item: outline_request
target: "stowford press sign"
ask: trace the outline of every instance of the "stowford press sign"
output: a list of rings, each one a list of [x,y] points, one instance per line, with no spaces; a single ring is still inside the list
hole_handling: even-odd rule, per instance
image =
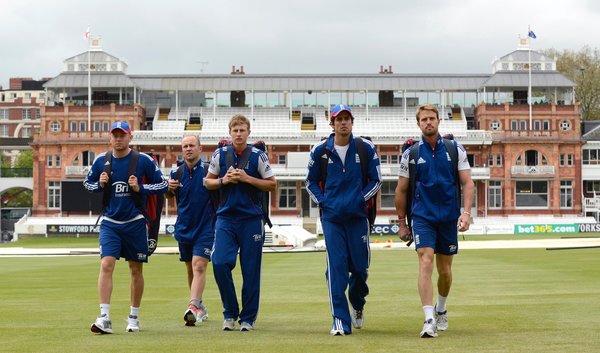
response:
[[[101,226],[87,225],[47,225],[46,229],[46,233],[48,236],[53,235],[70,235],[91,234],[98,234]]]
[[[533,224],[529,225],[514,225],[514,234],[549,234],[572,233],[579,233],[579,228],[577,224]]]

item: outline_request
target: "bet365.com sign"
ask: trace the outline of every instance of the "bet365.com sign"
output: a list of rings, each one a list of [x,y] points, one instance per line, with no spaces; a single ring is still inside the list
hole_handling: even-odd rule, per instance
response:
[[[579,228],[577,224],[532,224],[530,225],[514,225],[514,234],[549,234],[572,233],[579,233]]]

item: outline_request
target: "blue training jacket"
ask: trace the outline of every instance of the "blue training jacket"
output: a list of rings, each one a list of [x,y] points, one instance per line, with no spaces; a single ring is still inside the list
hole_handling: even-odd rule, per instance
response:
[[[240,221],[244,221],[256,218],[262,218],[263,214],[261,202],[262,198],[262,191],[245,183],[223,185],[221,189],[221,203],[216,216],[231,220]],[[255,147],[252,147],[252,152],[248,161],[245,171],[250,176],[261,179],[267,178],[274,175],[268,161],[268,156],[262,151]],[[213,154],[209,171],[213,173],[218,162],[218,177],[222,177],[227,173],[226,156],[228,148],[234,148],[230,145],[226,145],[216,150]],[[258,202],[253,202],[246,188],[256,191]],[[266,174],[264,177],[260,174],[259,167],[259,163],[266,164],[265,169]],[[235,165],[232,167],[236,168],[241,157],[234,152]]]
[[[111,185],[112,191],[109,203],[104,213],[104,218],[114,221],[121,222],[126,222],[144,217],[136,207],[131,197],[128,182],[129,177],[128,172],[131,152],[126,157],[118,158],[112,155],[112,174],[109,181]],[[162,193],[166,192],[168,184],[154,160],[146,154],[140,152],[136,168],[135,174],[138,180],[142,202],[142,206],[146,204],[146,195]],[[103,192],[104,188],[100,187],[99,180],[100,175],[104,170],[105,157],[106,153],[101,153],[94,161],[91,169],[83,183],[85,188],[91,192]],[[142,184],[145,175],[146,181]]]
[[[455,173],[451,159],[442,140],[441,136],[439,136],[434,149],[427,143],[420,142],[418,148],[419,148],[418,159],[416,162],[416,174],[415,195],[412,202],[412,216],[420,217],[433,222],[444,222],[455,221],[460,215],[459,200],[457,199],[459,196],[456,185]],[[457,145],[458,149],[463,146]]]
[[[214,233],[213,228],[213,220],[214,212],[210,197],[209,192],[204,185],[205,172],[202,160],[200,160],[189,170],[187,163],[183,163],[181,177],[177,200],[177,212],[178,216],[175,226],[175,237],[177,241],[187,243],[192,243],[201,236],[206,234],[211,235]],[[177,168],[171,171],[171,179],[175,179]]]
[[[334,147],[334,134],[331,134],[327,139],[314,146],[311,150],[307,176],[305,182],[307,190],[314,202],[318,203],[322,211],[322,219],[330,221],[344,222],[346,218],[367,218],[366,204],[377,192],[381,186],[381,180],[380,161],[372,142],[363,138],[368,150],[368,161],[360,161],[353,135],[350,136],[350,144],[346,156],[345,165],[343,165],[340,157]],[[326,149],[330,152],[326,182],[323,192],[320,185],[321,171],[321,158],[327,158]],[[363,189],[361,163],[368,163],[368,170],[369,182]]]

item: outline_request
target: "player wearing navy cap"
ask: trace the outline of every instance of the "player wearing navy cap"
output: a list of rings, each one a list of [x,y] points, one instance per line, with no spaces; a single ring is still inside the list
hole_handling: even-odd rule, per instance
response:
[[[350,107],[342,103],[333,107],[331,111],[330,124],[335,131],[328,138],[315,146],[310,153],[306,183],[306,188],[314,202],[318,203],[322,213],[321,219],[327,252],[327,267],[326,274],[329,292],[333,322],[330,335],[341,336],[352,333],[352,327],[359,329],[363,326],[365,299],[369,292],[367,281],[370,256],[369,238],[370,230],[367,213],[367,203],[377,192],[381,185],[380,160],[371,141],[361,137],[356,141],[352,133],[354,119]],[[357,148],[358,142],[366,146],[368,161],[361,160]],[[368,163],[368,183],[363,187],[361,163]],[[326,181],[322,180],[321,158],[328,158]],[[351,313],[348,307],[348,300],[352,308]],[[348,299],[346,298],[346,288],[348,288]]]
[[[132,193],[137,193],[145,205],[145,195],[163,193],[167,190],[167,181],[163,179],[162,173],[152,158],[143,153],[139,153],[134,175],[129,175],[130,160],[134,158],[132,150],[129,146],[132,136],[128,122],[119,121],[112,124],[110,133],[111,157],[107,159],[107,153],[100,154],[94,161],[91,169],[84,181],[85,188],[91,192],[104,192],[104,188],[110,188],[110,198],[103,212],[103,218],[100,228],[99,238],[101,262],[98,284],[100,315],[91,326],[91,331],[95,333],[112,333],[112,324],[110,320],[110,302],[113,284],[112,277],[116,262],[122,255],[128,261],[131,277],[130,313],[126,332],[136,332],[140,330],[138,315],[144,288],[143,265],[149,254],[146,222],[142,210],[138,209],[134,203]],[[111,176],[105,171],[105,163],[111,164]]]
[[[220,293],[224,309],[224,317],[223,330],[229,331],[235,329],[235,322],[239,317],[240,331],[249,331],[253,329],[258,313],[259,305],[262,249],[264,241],[264,217],[260,202],[263,191],[270,192],[275,190],[276,181],[267,156],[264,152],[247,144],[247,140],[250,133],[250,122],[244,115],[234,115],[229,122],[229,132],[232,139],[232,143],[218,149],[213,153],[208,173],[205,179],[205,185],[210,190],[220,189],[221,195],[221,205],[217,212],[217,220],[215,226],[215,241],[211,258],[215,277]],[[235,267],[238,250],[243,281],[242,290],[242,309],[240,312],[231,270]],[[244,156],[248,157],[246,165],[240,165]],[[232,160],[233,165],[227,169],[227,159]]]

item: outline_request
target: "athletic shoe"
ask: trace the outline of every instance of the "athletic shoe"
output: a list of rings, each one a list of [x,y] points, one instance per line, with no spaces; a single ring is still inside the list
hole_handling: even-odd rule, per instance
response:
[[[240,330],[241,332],[245,332],[253,330],[253,325],[249,323],[246,322],[242,322],[241,325]]]
[[[91,332],[95,333],[104,334],[111,334],[112,332],[112,324],[107,315],[105,313],[104,315],[98,316],[96,320],[92,325],[91,323]]]
[[[199,309],[194,306],[193,304],[189,304],[189,308],[185,311],[184,316],[185,326],[195,326],[196,321],[198,321],[198,317]]]
[[[438,312],[435,308],[434,310],[436,318],[437,329],[441,331],[444,331],[448,329],[448,325],[447,310],[443,312]]]
[[[423,328],[420,334],[421,338],[433,338],[438,336],[436,322],[432,319],[430,319],[426,321],[425,320]]]
[[[223,323],[223,330],[226,331],[231,331],[235,329],[235,319],[231,318],[227,319],[225,319]]]
[[[334,336],[345,336],[345,334],[344,330],[338,329],[332,329],[330,332],[331,335]]]
[[[361,329],[363,325],[364,321],[363,310],[355,310],[353,307],[351,310],[351,319],[353,327],[357,329]]]
[[[200,303],[200,307],[197,310],[196,318],[198,322],[202,322],[207,320],[208,318],[208,311],[206,307],[203,303]]]
[[[137,316],[128,315],[128,323],[126,328],[126,332],[138,332],[140,331],[139,320]]]

